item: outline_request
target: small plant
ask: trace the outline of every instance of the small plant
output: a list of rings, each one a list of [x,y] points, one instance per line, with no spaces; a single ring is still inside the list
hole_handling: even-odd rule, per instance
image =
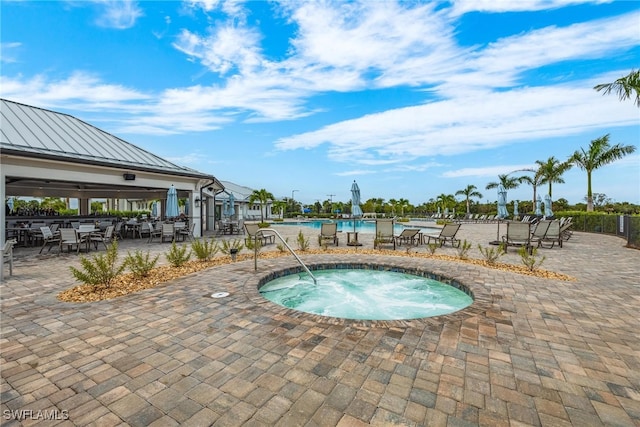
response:
[[[146,255],[143,255],[142,251],[138,250],[133,254],[128,252],[124,262],[124,265],[133,273],[136,278],[140,278],[147,277],[149,273],[155,266],[159,258],[159,255],[156,255],[152,260],[149,251],[147,251]]]
[[[80,258],[81,265],[84,271],[70,267],[72,274],[76,279],[86,284],[96,287],[101,286],[105,288],[110,287],[114,279],[126,268],[124,262],[121,266],[116,266],[117,259],[117,255],[118,246],[116,240],[107,249],[107,253],[93,256],[91,261],[84,257]]]
[[[212,238],[208,240],[204,238],[194,240],[191,244],[192,251],[200,261],[208,261],[219,251],[219,247],[217,242]]]
[[[518,253],[521,257],[522,263],[531,271],[535,271],[544,261],[547,258],[544,256],[540,259],[538,259],[537,254],[537,248],[532,248],[530,255],[525,246],[524,246],[519,249]]]
[[[222,245],[220,248],[221,252],[226,255],[230,255],[232,252],[238,254],[244,247],[242,240],[238,239],[233,240],[222,240]]]
[[[462,244],[458,246],[457,251],[458,257],[463,260],[468,258],[468,253],[472,245],[465,239],[462,243]]]
[[[190,249],[187,253],[188,249],[186,243],[178,247],[174,240],[172,244],[171,248],[165,255],[168,262],[174,267],[179,267],[183,265],[190,260],[191,253]]]
[[[254,239],[248,238],[244,243],[245,247],[250,251],[254,251],[259,254],[262,249],[262,239],[259,238],[255,240]]]
[[[280,243],[276,245],[277,250],[282,253],[286,252],[286,247],[284,244]],[[286,242],[288,245],[289,240],[288,236],[285,240],[285,244]]]
[[[309,243],[309,239],[305,237],[301,229],[298,234],[297,239],[298,248],[300,251],[304,251],[308,250],[310,245]]]
[[[496,247],[498,248],[490,247],[485,248],[478,244],[478,248],[480,252],[483,256],[486,262],[491,265],[495,264],[498,258],[499,258],[506,253],[503,243],[501,243]]]
[[[436,250],[440,247],[440,245],[436,243],[429,243],[427,244],[427,248],[428,252],[432,255],[435,254]]]

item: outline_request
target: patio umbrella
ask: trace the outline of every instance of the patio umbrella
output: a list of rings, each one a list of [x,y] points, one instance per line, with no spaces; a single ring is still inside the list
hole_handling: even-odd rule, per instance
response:
[[[156,201],[155,200],[152,204],[151,209],[151,214],[153,218],[156,218],[158,215],[158,206]]]
[[[14,208],[14,202],[13,198],[9,198],[7,202],[7,204],[9,208],[10,212],[12,212]]]
[[[548,218],[549,217],[553,217],[554,215],[552,211],[552,204],[551,197],[548,193],[546,196],[545,194],[545,202],[544,204],[545,208],[545,212],[544,216]]]
[[[226,217],[229,216],[229,206],[227,198],[222,201],[222,215]]]
[[[542,216],[541,205],[541,199],[539,195],[538,194],[536,201],[535,215],[538,216]]]
[[[235,199],[233,193],[230,193],[229,195],[229,199],[228,204],[229,202],[228,210],[229,216],[232,217],[235,213]]]
[[[362,210],[360,206],[360,190],[358,185],[354,179],[351,189],[352,197],[351,204],[352,202],[352,215],[354,218],[363,216]],[[355,227],[355,220],[354,222],[354,229]]]
[[[519,215],[518,206],[518,201],[516,200],[514,200],[514,210],[513,214],[515,218],[517,216]]]
[[[505,189],[502,185],[499,185],[498,188],[498,217],[501,219],[508,217],[509,213],[508,213],[506,205],[507,201],[507,193]]]
[[[174,186],[172,184],[167,193],[166,210],[166,217],[170,218],[179,217],[178,201],[177,192]]]

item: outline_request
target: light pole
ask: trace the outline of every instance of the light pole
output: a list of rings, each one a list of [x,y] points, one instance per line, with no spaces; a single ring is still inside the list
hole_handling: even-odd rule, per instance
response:
[[[295,208],[294,193],[300,190],[292,190],[292,214],[295,210]]]
[[[330,214],[332,215],[333,213],[333,206],[332,199],[334,195],[335,197],[335,194],[329,194],[326,196],[330,197],[330,212],[331,210]]]

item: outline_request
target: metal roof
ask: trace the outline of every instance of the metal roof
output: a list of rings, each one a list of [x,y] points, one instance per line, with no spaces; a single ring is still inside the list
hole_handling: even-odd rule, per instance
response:
[[[0,149],[3,153],[99,165],[115,167],[132,170],[160,172],[164,174],[177,175],[209,179],[216,179],[211,175],[202,173],[190,168],[179,166],[89,124],[73,116],[15,102],[0,98]]]

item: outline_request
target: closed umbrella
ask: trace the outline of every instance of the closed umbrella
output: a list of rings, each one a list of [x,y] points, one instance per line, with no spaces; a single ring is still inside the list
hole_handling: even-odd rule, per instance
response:
[[[498,188],[498,217],[501,219],[508,217],[509,213],[508,213],[506,205],[507,201],[507,193],[505,188],[501,185],[499,185]]]
[[[545,214],[544,216],[548,218],[551,217],[555,216],[554,215],[552,211],[552,204],[551,197],[548,193],[546,196],[545,194]]]
[[[166,218],[174,218],[179,216],[178,199],[177,192],[174,186],[172,184],[167,193],[166,210]]]
[[[539,195],[538,194],[536,201],[535,215],[538,216],[542,216],[541,205],[541,199]]]
[[[352,197],[351,203],[352,201],[352,215],[354,218],[363,216],[362,210],[360,206],[360,190],[358,185],[354,179],[351,189]]]
[[[153,218],[157,218],[158,214],[158,206],[156,201],[155,200],[152,204],[151,209],[151,214]]]
[[[222,215],[226,217],[230,216],[229,215],[229,206],[228,201],[229,200],[225,199],[223,201],[222,211]]]
[[[229,195],[229,199],[228,203],[229,203],[228,209],[228,213],[231,218],[235,213],[235,199],[233,193],[230,193]]]
[[[13,212],[14,206],[14,202],[13,198],[9,198],[7,202],[7,204],[9,208],[10,212]]]
[[[514,200],[514,214],[513,212],[514,217],[518,216],[519,215],[518,206],[518,201],[516,200]]]
[[[346,244],[353,246],[361,246],[357,239],[356,228],[356,218],[362,217],[363,213],[360,205],[361,201],[360,190],[358,185],[354,179],[351,189],[352,197],[351,201],[352,205],[353,229],[355,240]]]

